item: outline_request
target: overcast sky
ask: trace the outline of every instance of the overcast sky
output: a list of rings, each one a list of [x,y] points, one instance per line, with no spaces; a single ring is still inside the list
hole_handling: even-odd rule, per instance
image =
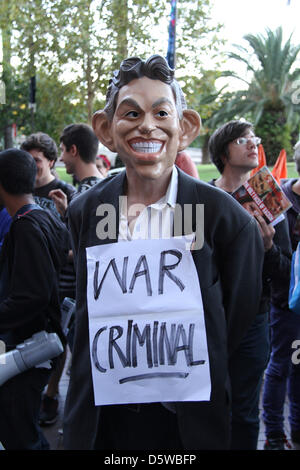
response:
[[[300,29],[299,25],[300,17],[300,0],[290,0],[290,6],[286,0],[212,0],[213,10],[213,18],[224,24],[224,36],[232,42],[237,42],[241,41],[244,35],[250,33],[263,33],[267,27],[273,30],[281,25],[287,38],[290,33],[294,31],[293,38],[294,42],[300,42]]]
[[[227,41],[224,47],[224,51],[235,51],[233,44],[238,44],[248,48],[248,44],[242,37],[248,33],[255,34],[261,34],[265,35],[266,28],[270,28],[273,32],[277,27],[282,26],[284,35],[284,42],[293,32],[292,43],[296,45],[300,43],[300,0],[290,0],[290,6],[286,0],[212,0],[212,16],[214,20],[223,24],[222,35]],[[217,80],[217,87],[219,88],[227,83],[231,89],[239,89],[245,86],[242,82],[234,79],[225,78]],[[238,65],[237,61],[227,61],[221,68],[234,70],[246,79],[245,69],[242,65]],[[300,53],[299,55],[299,67],[300,65]]]

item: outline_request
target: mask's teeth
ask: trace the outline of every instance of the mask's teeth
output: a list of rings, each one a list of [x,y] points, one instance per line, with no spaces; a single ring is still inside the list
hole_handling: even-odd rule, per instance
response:
[[[143,153],[156,153],[160,150],[161,146],[161,143],[155,142],[137,142],[132,144],[132,148],[136,151]]]

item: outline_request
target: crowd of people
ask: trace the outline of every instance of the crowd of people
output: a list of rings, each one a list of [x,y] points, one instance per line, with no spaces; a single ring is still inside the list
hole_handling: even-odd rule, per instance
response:
[[[263,391],[263,418],[266,429],[265,450],[280,450],[300,446],[300,365],[291,362],[293,340],[300,338],[300,317],[288,309],[288,296],[292,254],[299,242],[300,184],[298,179],[284,181],[282,187],[293,205],[279,223],[270,225],[258,214],[250,215],[232,196],[258,165],[258,139],[252,124],[246,121],[230,121],[215,131],[209,141],[210,157],[221,175],[208,184],[201,181],[194,163],[185,150],[199,134],[201,123],[199,114],[187,107],[181,88],[164,58],[155,54],[145,61],[138,58],[125,59],[110,80],[104,109],[94,113],[92,125],[71,124],[63,129],[60,138],[60,159],[77,186],[63,182],[54,171],[59,152],[54,140],[42,131],[32,134],[17,148],[0,151],[0,237],[0,338],[8,353],[40,331],[56,332],[65,350],[47,366],[32,367],[10,378],[0,386],[0,442],[4,449],[48,450],[50,446],[40,428],[55,422],[58,412],[59,384],[65,364],[67,348],[71,351],[70,377],[63,418],[64,450],[253,450],[257,448],[259,425],[259,398]],[[66,333],[61,326],[61,306],[65,298],[74,299],[76,307]],[[111,163],[107,156],[98,153],[99,141],[122,160],[125,169],[110,176]],[[285,437],[283,409],[287,391],[290,407],[291,444]],[[296,145],[295,158],[300,171],[300,153]]]

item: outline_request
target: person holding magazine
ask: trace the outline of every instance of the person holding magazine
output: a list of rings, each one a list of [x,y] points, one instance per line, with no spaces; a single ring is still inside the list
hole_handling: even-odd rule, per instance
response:
[[[275,179],[272,175],[267,166],[263,166],[248,180],[244,182],[242,186],[232,193],[232,194],[245,209],[252,215],[261,215],[268,225],[271,221],[272,225],[273,225],[283,219],[283,215],[292,205],[288,198],[287,198]]]
[[[274,226],[267,222],[261,214],[253,214],[259,228],[264,245],[264,261],[262,278],[263,290],[260,300],[260,309],[253,323],[245,335],[241,344],[229,361],[229,368],[232,390],[231,441],[231,449],[238,450],[255,450],[257,446],[259,427],[259,398],[262,382],[263,374],[269,360],[269,328],[268,315],[270,307],[271,286],[275,279],[280,283],[289,277],[291,260],[291,250],[288,232],[287,219],[283,220]],[[210,156],[220,173],[220,177],[209,183],[217,187],[232,195],[249,180],[251,171],[258,166],[258,146],[261,139],[255,135],[253,125],[245,121],[234,120],[223,125],[212,134],[209,141],[209,148]]]

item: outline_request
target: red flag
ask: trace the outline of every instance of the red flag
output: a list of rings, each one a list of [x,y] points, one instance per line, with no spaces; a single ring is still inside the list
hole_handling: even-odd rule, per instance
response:
[[[252,171],[250,175],[251,176],[252,176],[262,167],[267,165],[266,160],[266,158],[263,146],[261,145],[263,144],[259,144],[258,149],[258,166],[254,169]]]
[[[271,172],[273,176],[280,185],[280,179],[284,179],[287,178],[287,167],[286,150],[282,149],[276,161],[272,171]]]

